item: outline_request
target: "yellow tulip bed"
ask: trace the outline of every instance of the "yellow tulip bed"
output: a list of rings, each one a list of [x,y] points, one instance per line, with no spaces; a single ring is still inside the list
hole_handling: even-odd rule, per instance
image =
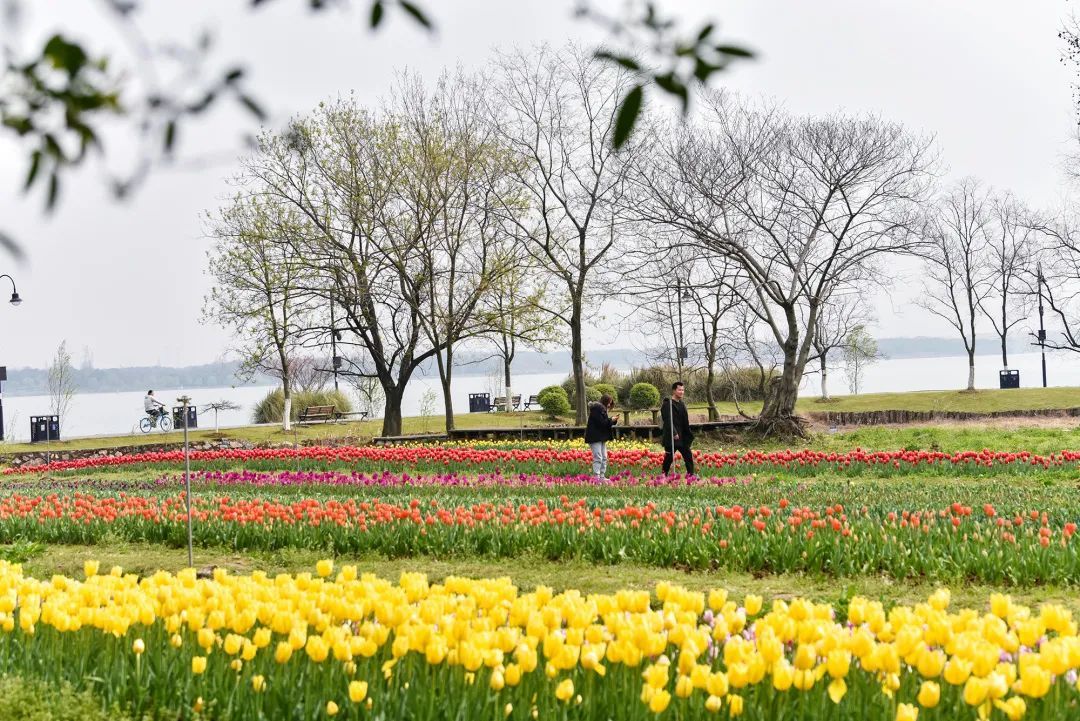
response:
[[[950,592],[941,589],[922,604],[889,608],[857,596],[843,609],[801,600],[730,599],[723,589],[701,594],[662,582],[649,591],[591,595],[540,588],[521,593],[509,579],[475,580],[454,577],[433,585],[422,574],[403,574],[396,584],[326,560],[318,563],[316,573],[232,575],[220,569],[201,579],[192,569],[140,578],[116,568],[105,574],[88,560],[83,581],[59,575],[43,581],[24,575],[20,566],[0,561],[0,670],[91,688],[103,701],[151,718],[276,719],[359,718],[384,719],[866,719],[1063,719],[1080,717],[1076,672],[1080,662],[1078,624],[1063,607],[1047,604],[1034,611],[995,593],[984,610],[950,608]]]

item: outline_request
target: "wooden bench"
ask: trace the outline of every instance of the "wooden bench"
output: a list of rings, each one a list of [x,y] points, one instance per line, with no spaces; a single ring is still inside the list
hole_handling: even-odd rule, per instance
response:
[[[489,412],[496,412],[506,410],[507,401],[507,397],[496,397],[489,408]],[[515,410],[519,409],[521,402],[521,395],[516,395],[512,397],[510,405]]]
[[[357,421],[363,421],[367,419],[369,415],[367,411],[357,411],[345,412],[337,410],[335,406],[329,405],[325,406],[310,406],[302,411],[298,417],[298,422],[329,421],[336,421],[348,417],[357,416]]]
[[[330,421],[335,420],[337,412],[335,406],[331,405],[325,406],[310,406],[304,409],[298,416],[298,422],[302,423],[316,421]]]
[[[524,406],[524,410],[529,410],[531,406],[539,406],[538,395],[530,395]]]

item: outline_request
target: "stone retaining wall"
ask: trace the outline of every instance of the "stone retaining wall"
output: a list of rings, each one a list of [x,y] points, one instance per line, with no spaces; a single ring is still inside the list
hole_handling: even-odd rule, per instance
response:
[[[60,448],[47,453],[45,449],[12,454],[0,454],[0,464],[15,467],[45,464],[47,456],[51,462],[93,458],[111,457],[133,454],[182,450],[182,443],[166,443],[119,446],[110,448],[86,449],[68,449]],[[190,442],[191,450],[229,450],[254,448],[255,444],[245,441],[225,439],[226,440],[203,440]]]
[[[1046,417],[1051,418],[1074,417],[1080,416],[1080,407],[1066,409],[1043,409],[978,412],[949,411],[933,410],[929,411],[889,410],[858,412],[839,411],[829,412],[811,412],[807,414],[812,420],[833,425],[863,425],[908,424],[956,420],[965,421],[998,418]]]

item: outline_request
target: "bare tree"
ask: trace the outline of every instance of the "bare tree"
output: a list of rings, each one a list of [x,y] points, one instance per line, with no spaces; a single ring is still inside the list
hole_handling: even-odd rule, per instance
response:
[[[293,388],[299,392],[306,393],[316,392],[325,390],[332,379],[332,371],[328,370],[331,366],[333,359],[297,354],[293,358],[290,364],[290,372]]]
[[[301,219],[292,209],[276,200],[247,195],[238,195],[210,221],[210,234],[218,240],[209,254],[209,272],[216,283],[204,303],[204,321],[218,323],[234,331],[234,350],[241,358],[241,377],[249,377],[260,371],[281,380],[284,398],[283,429],[289,431],[293,388],[291,369],[294,354],[300,346],[308,271],[298,256],[290,252],[287,240],[303,232]]]
[[[848,293],[835,293],[820,311],[812,343],[819,364],[821,396],[820,400],[825,403],[831,400],[828,388],[828,354],[833,351],[843,350],[848,346],[850,334],[857,328],[863,328],[873,317],[866,297],[859,292]]]
[[[845,367],[845,371],[848,381],[849,390],[854,396],[859,393],[865,368],[878,360],[880,356],[876,341],[866,330],[863,325],[856,325],[846,336],[842,349]]]
[[[1039,264],[1033,278],[1030,270],[1026,277],[1030,290],[1039,298],[1040,314],[1044,300],[1049,308],[1052,321],[1056,320],[1058,327],[1056,332],[1048,331],[1045,340],[1045,348],[1080,352],[1080,214],[1075,207],[1066,207],[1055,213],[1032,218],[1030,225],[1038,235],[1038,243],[1033,259]]]
[[[493,347],[501,366],[501,390],[494,395],[505,395],[508,413],[512,408],[513,386],[511,368],[519,347],[541,350],[559,341],[557,321],[544,308],[548,306],[547,297],[549,290],[545,282],[547,278],[530,263],[527,255],[516,255],[512,251],[505,262],[507,271],[494,281],[479,310],[487,316],[481,324],[489,329],[484,336]]]
[[[510,208],[513,224],[535,262],[560,286],[560,292],[548,297],[547,311],[569,328],[572,370],[575,384],[576,424],[585,423],[586,407],[583,328],[587,308],[600,295],[598,285],[615,248],[620,223],[617,213],[625,191],[628,170],[638,152],[635,142],[628,143],[617,154],[612,147],[620,99],[631,86],[628,76],[585,51],[571,47],[556,51],[542,46],[531,53],[520,51],[501,57],[495,87],[495,108],[504,141],[525,161],[516,174],[530,212],[521,215],[519,202]]]
[[[406,136],[409,163],[405,163],[401,191],[407,221],[399,225],[401,235],[387,256],[405,283],[416,283],[420,323],[433,349],[443,392],[446,430],[455,428],[451,386],[456,345],[487,330],[488,315],[479,311],[483,300],[514,260],[506,246],[513,247],[498,221],[508,198],[516,191],[511,182],[511,170],[520,163],[502,148],[484,98],[482,80],[458,75],[442,75],[432,92],[426,91],[417,77],[404,76],[399,85],[394,113]],[[418,275],[411,266],[414,258],[420,262]]]
[[[910,252],[921,244],[915,231],[921,202],[927,193],[933,156],[931,140],[912,136],[899,125],[870,116],[792,117],[772,107],[759,107],[727,95],[712,95],[702,123],[668,126],[655,133],[652,156],[634,176],[639,191],[633,206],[640,220],[659,223],[728,259],[746,277],[742,300],[768,328],[784,356],[780,376],[771,384],[755,428],[761,433],[803,434],[802,424],[794,412],[802,375],[813,353],[813,338],[820,312],[832,296],[854,279],[876,274],[875,261],[885,254]]]
[[[993,269],[990,254],[988,234],[992,223],[990,194],[976,179],[966,178],[959,181],[933,205],[925,231],[928,244],[925,256],[924,293],[917,303],[952,326],[959,334],[969,359],[967,390],[975,390],[975,363],[977,322],[986,299],[993,290]]]
[[[75,371],[72,361],[72,357],[66,346],[66,339],[59,344],[48,370],[47,382],[50,401],[50,409],[52,414],[58,416],[61,430],[64,425],[73,400],[78,390],[74,375]]]
[[[302,220],[302,229],[288,238],[288,251],[311,270],[310,290],[328,304],[330,296],[343,312],[337,326],[350,334],[342,342],[346,373],[377,378],[384,393],[383,435],[401,435],[401,399],[412,373],[436,353],[422,330],[420,284],[408,281],[421,275],[419,260],[412,254],[406,275],[390,257],[414,247],[415,237],[402,238],[401,228],[411,223],[400,197],[405,151],[396,122],[368,113],[350,98],[322,104],[310,116],[298,119],[283,133],[267,133],[261,138],[258,152],[246,160],[240,180],[249,193],[292,208]],[[309,332],[325,335],[328,328],[308,327]]]
[[[241,410],[241,406],[237,403],[227,400],[219,400],[205,405],[202,409],[203,412],[208,411],[213,411],[214,415],[214,431],[216,434],[219,430],[219,413],[222,411],[230,411]]]
[[[984,298],[980,308],[991,324],[1000,341],[1003,368],[1009,369],[1007,337],[1011,329],[1026,318],[1032,304],[1030,285],[1032,259],[1037,247],[1038,233],[1031,221],[1033,215],[1013,194],[1007,192],[993,196],[990,207],[991,222],[987,230],[987,252],[990,276],[990,290]]]

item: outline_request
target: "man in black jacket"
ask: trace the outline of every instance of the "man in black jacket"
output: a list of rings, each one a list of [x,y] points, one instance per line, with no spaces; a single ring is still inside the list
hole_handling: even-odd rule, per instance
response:
[[[682,400],[684,393],[684,384],[680,381],[673,383],[671,397],[663,401],[660,408],[662,417],[661,438],[664,447],[663,470],[664,475],[668,475],[674,460],[674,452],[679,452],[683,460],[687,475],[694,475],[694,464],[691,447],[694,436],[690,428],[687,408]]]

